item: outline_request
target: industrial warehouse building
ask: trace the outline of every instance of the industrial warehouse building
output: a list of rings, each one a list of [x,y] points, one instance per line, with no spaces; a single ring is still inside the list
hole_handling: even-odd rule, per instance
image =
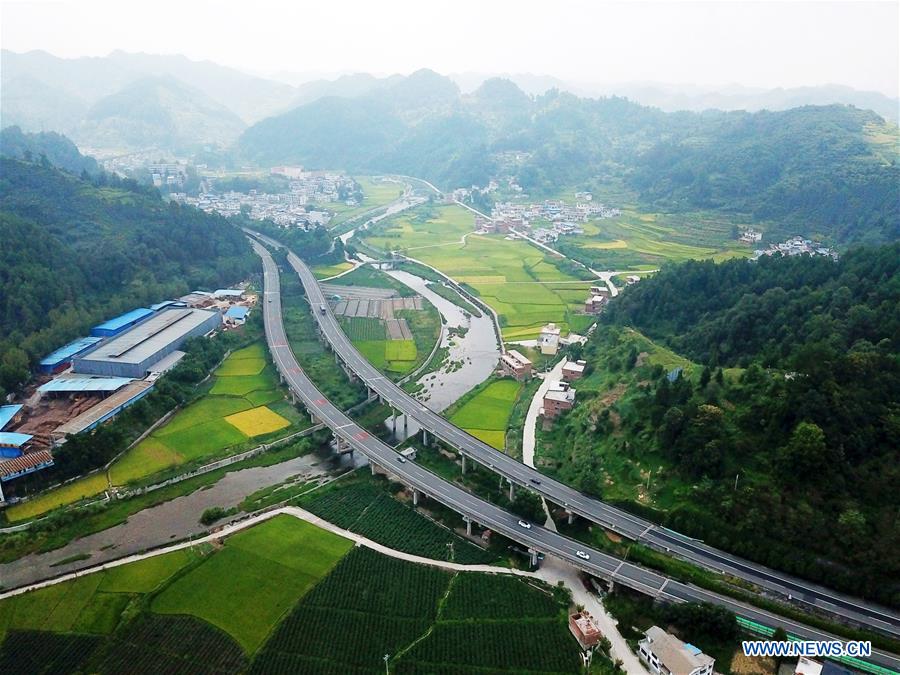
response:
[[[42,359],[39,366],[42,373],[48,374],[52,374],[60,372],[70,366],[73,358],[83,354],[89,350],[102,340],[102,337],[85,337],[74,341],[58,349]]]
[[[222,320],[220,312],[186,308],[163,310],[135,324],[132,328],[105,341],[89,352],[73,359],[73,371],[79,373],[139,379],[145,377],[155,364],[178,349],[181,344],[189,338],[206,334],[220,327]]]
[[[154,310],[146,308],[139,308],[107,321],[91,329],[90,335],[94,337],[112,337],[120,334],[144,320],[153,315]]]

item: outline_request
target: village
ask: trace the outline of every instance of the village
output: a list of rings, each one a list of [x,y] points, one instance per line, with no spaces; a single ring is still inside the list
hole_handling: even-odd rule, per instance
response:
[[[204,177],[198,197],[194,197],[178,192],[170,193],[171,199],[197,207],[204,211],[225,216],[238,215],[244,207],[249,209],[249,217],[255,220],[270,220],[283,227],[302,227],[307,229],[328,224],[334,214],[325,208],[315,209],[313,204],[340,204],[351,208],[357,206],[361,198],[358,185],[349,177],[336,173],[304,171],[301,167],[273,167],[270,173],[277,176],[283,176],[289,179],[289,191],[285,193],[268,193],[254,189],[244,192],[230,190],[222,192],[216,191],[216,177]]]

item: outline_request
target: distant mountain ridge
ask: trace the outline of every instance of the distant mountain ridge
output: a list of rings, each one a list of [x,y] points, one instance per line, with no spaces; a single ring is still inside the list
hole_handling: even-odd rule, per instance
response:
[[[668,210],[723,210],[773,223],[787,233],[798,228],[809,235],[840,241],[870,240],[876,242],[896,237],[899,230],[897,129],[872,112],[841,105],[810,106],[775,112],[665,112],[621,98],[589,99],[554,90],[538,97],[529,96],[509,80],[490,79],[470,94],[462,94],[454,81],[425,69],[354,98],[325,97],[255,124],[243,133],[236,148],[243,159],[264,164],[297,163],[314,168],[342,168],[350,171],[391,172],[422,176],[445,188],[486,184],[510,150],[519,160],[505,168],[527,192],[551,193],[560,186],[589,185],[596,179],[620,181],[636,192],[645,205]]]
[[[171,77],[144,77],[127,85],[122,90],[98,100],[87,112],[82,123],[73,132],[75,139],[92,147],[115,148],[172,148],[182,150],[209,144],[231,144],[246,126],[237,115],[200,92]]]
[[[3,126],[18,125],[25,131],[57,131],[71,135],[78,142],[96,148],[112,142],[117,149],[126,141],[124,149],[148,149],[142,144],[147,136],[157,148],[180,151],[187,144],[210,143],[224,147],[231,143],[244,126],[288,107],[297,94],[294,87],[250,75],[209,62],[192,61],[183,56],[165,56],[116,52],[101,58],[62,59],[42,51],[17,53],[2,49],[0,116]],[[115,117],[114,103],[124,104],[138,94],[143,85],[147,106],[158,116],[156,129],[138,129],[123,123],[100,123],[95,105],[107,113],[106,117]],[[168,83],[154,88],[146,85],[148,79]],[[173,134],[176,142],[169,144],[165,134]],[[199,129],[202,138],[195,139]]]

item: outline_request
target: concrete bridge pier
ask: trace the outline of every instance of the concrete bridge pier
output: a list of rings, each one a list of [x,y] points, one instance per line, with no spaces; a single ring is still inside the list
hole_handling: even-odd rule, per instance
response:
[[[465,474],[467,470],[467,459],[466,455],[462,454],[461,456],[462,464],[462,471],[461,469],[462,474]]]
[[[413,506],[416,507],[418,506],[419,498],[419,492],[417,489],[413,488],[412,497],[413,495]]]
[[[429,447],[429,440],[428,431],[424,428],[422,429],[423,439],[423,444],[425,447]]]
[[[376,475],[376,473],[377,467],[375,463],[370,460],[369,465],[370,465],[371,475]]]
[[[472,535],[472,520],[468,517],[463,516],[463,518],[466,524],[466,532],[467,536],[471,537]]]
[[[539,552],[535,549],[529,547],[528,551],[530,555],[530,563],[533,568],[537,568],[539,560],[538,555],[539,557]]]
[[[515,486],[514,484],[511,480],[509,483],[509,499],[511,502],[515,500],[515,492],[514,490]]]
[[[575,515],[572,511],[567,511],[567,521],[568,525],[572,525],[574,521]]]

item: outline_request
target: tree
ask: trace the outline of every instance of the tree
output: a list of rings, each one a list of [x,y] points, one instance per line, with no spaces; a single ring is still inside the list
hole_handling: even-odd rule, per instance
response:
[[[780,448],[777,452],[776,458],[779,474],[784,482],[794,482],[801,476],[804,480],[819,481],[834,470],[831,464],[832,455],[827,446],[824,431],[817,425],[810,422],[801,422],[795,428],[788,443]]]

